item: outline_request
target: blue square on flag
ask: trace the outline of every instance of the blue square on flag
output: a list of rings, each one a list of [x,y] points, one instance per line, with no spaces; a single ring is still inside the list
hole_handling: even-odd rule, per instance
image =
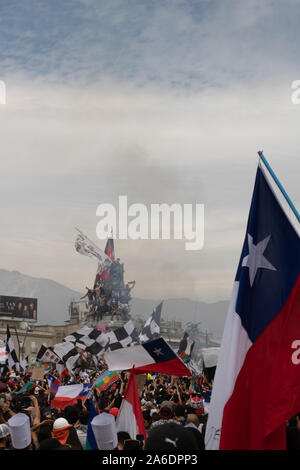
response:
[[[162,338],[158,338],[158,339],[147,342],[143,344],[143,346],[154,360],[156,362],[164,362],[175,358],[176,356],[174,352],[172,350]]]

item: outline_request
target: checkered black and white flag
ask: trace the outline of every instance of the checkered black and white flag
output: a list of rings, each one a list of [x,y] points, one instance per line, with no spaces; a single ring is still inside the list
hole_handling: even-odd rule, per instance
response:
[[[8,325],[7,327],[6,347],[7,354],[8,352],[7,360],[9,369],[12,370],[18,371],[20,370],[20,366],[14,346],[14,345],[10,332]]]
[[[138,342],[138,334],[136,329],[132,320],[130,320],[123,326],[107,333],[104,333],[94,328],[91,328],[86,325],[80,329],[64,338],[64,342],[60,346],[66,343],[73,346],[74,350],[78,352],[77,348],[79,348],[85,352],[91,354],[96,365],[101,361],[101,357],[104,352],[126,347],[132,343]],[[54,352],[63,359],[60,350],[58,355],[56,347],[59,345],[54,346]]]
[[[92,328],[85,326],[80,329],[64,338],[64,341],[72,343],[76,348],[79,348],[92,355],[97,357],[105,351],[109,341],[108,335],[94,328]]]
[[[153,335],[155,334],[159,334],[160,332],[160,321],[163,302],[163,300],[156,308],[146,322],[139,336],[139,337],[140,344],[153,339]]]
[[[109,338],[108,350],[111,351],[121,348],[124,348],[133,343],[138,341],[138,334],[134,324],[132,320],[129,320],[124,326],[117,329],[108,333],[107,334]]]
[[[76,364],[80,357],[80,355],[73,343],[69,342],[61,342],[63,343],[56,344],[53,348],[54,353],[63,361],[69,371],[71,372],[76,368]]]

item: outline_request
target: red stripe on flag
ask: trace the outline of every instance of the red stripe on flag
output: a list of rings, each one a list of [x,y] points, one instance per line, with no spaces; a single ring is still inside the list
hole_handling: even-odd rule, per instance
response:
[[[77,404],[77,400],[80,399],[81,399],[82,403],[84,403],[87,397],[85,396],[78,396],[74,398],[64,397],[56,397],[52,400],[51,405],[52,408],[58,408],[62,410],[67,406],[72,406]]]
[[[134,440],[137,436],[133,435],[132,436],[133,430],[136,430],[136,434],[141,434],[144,436],[144,440],[146,440],[146,435],[143,417],[141,407],[140,400],[138,392],[134,373],[136,369],[132,369],[130,375],[128,383],[117,419],[117,427],[121,423],[122,430],[128,432]]]
[[[220,444],[220,449],[227,450],[275,450],[286,449],[286,421],[300,411],[300,364],[293,363],[292,357],[295,351],[292,346],[295,340],[300,340],[300,275],[286,303],[280,312],[265,329],[253,344],[246,355],[244,363],[236,380],[233,392],[224,408]]]
[[[133,370],[135,374],[148,373],[160,373],[177,376],[190,376],[192,375],[189,369],[185,365],[179,358],[175,358],[168,361],[163,362],[153,363],[149,365],[137,367]]]

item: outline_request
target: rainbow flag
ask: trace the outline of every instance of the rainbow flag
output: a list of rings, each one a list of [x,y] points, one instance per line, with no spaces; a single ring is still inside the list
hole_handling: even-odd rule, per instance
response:
[[[115,371],[111,371],[107,370],[97,378],[95,382],[95,386],[101,391],[104,390],[110,385],[116,381],[120,378],[119,374]]]

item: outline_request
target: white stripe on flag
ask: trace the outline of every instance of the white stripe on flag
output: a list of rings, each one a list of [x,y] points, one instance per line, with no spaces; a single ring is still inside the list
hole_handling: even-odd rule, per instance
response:
[[[123,399],[122,402],[119,412],[116,424],[116,427],[118,432],[123,431],[128,432],[130,436],[132,439],[136,439],[136,435],[139,434],[136,420],[132,405],[127,400]]]
[[[113,351],[106,353],[104,357],[107,364],[109,370],[113,371],[118,370],[126,370],[133,367],[133,364],[135,367],[139,367],[154,363],[155,361],[142,345],[138,345],[127,348],[123,348]]]
[[[55,396],[56,398],[61,397],[75,398],[79,395],[83,388],[83,385],[81,384],[74,384],[76,385],[59,386],[57,392]]]
[[[240,316],[235,312],[235,308],[239,289],[239,282],[235,282],[228,311],[223,334],[214,381],[205,436],[205,445],[207,450],[215,450],[219,449],[220,434],[224,407],[231,395],[233,391],[236,379],[240,371],[247,353],[252,344],[245,330],[242,325]]]

